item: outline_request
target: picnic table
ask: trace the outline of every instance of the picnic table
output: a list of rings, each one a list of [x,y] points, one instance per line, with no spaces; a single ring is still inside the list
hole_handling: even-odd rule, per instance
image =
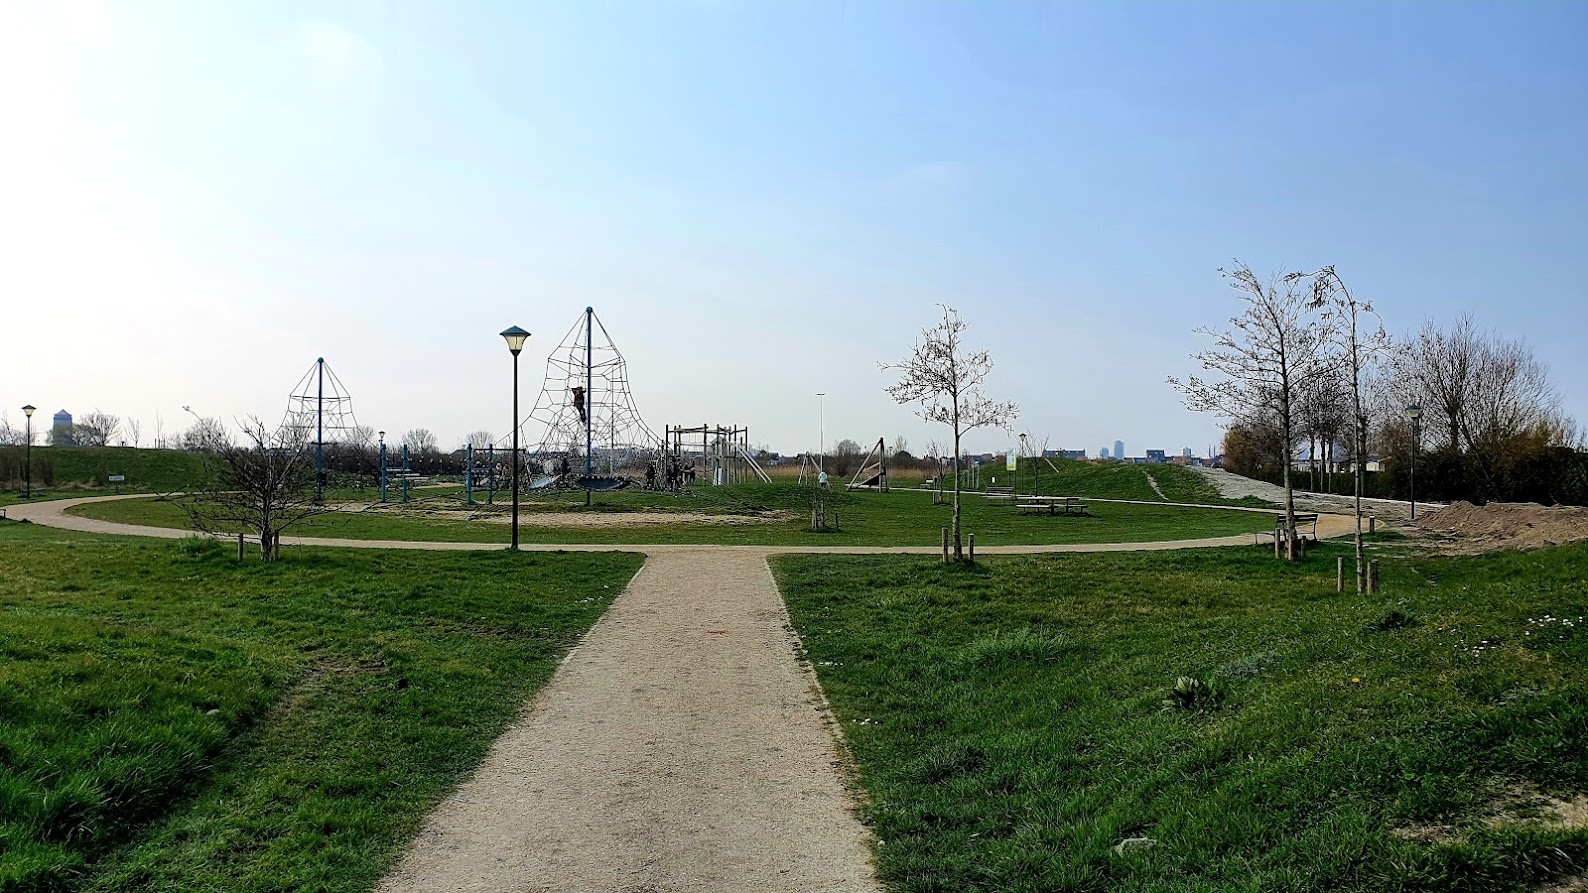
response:
[[[1084,500],[1078,497],[1048,496],[1022,496],[1016,507],[1023,513],[1028,513],[1045,511],[1051,515],[1064,514],[1087,514],[1087,506]]]

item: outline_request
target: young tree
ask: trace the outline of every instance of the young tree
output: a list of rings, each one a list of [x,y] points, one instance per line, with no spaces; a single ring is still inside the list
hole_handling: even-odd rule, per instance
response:
[[[1295,507],[1291,478],[1291,455],[1297,439],[1297,397],[1300,384],[1315,373],[1321,340],[1312,294],[1299,286],[1302,274],[1273,275],[1265,284],[1244,264],[1237,262],[1232,270],[1220,270],[1245,306],[1244,313],[1230,320],[1231,329],[1222,332],[1205,327],[1197,331],[1214,339],[1214,347],[1193,356],[1205,369],[1220,376],[1212,382],[1193,375],[1183,381],[1170,377],[1169,384],[1184,393],[1186,406],[1193,411],[1214,413],[1248,425],[1267,418],[1276,421],[1284,449],[1282,481],[1286,496],[1286,556],[1293,559],[1296,553]]]
[[[131,444],[135,449],[139,446],[141,435],[142,425],[140,421],[134,418],[129,417],[125,424],[128,436],[131,440]]]
[[[1358,594],[1366,593],[1367,567],[1363,537],[1363,519],[1362,500],[1364,493],[1370,423],[1368,411],[1370,404],[1364,397],[1364,374],[1390,348],[1390,341],[1371,303],[1359,300],[1352,295],[1332,266],[1327,266],[1310,275],[1315,304],[1324,310],[1324,331],[1343,372],[1349,395],[1350,419],[1349,430],[1352,437],[1354,492],[1356,580]]]
[[[214,470],[209,483],[181,503],[197,529],[211,533],[229,533],[239,526],[259,535],[262,560],[273,561],[278,557],[281,532],[310,517],[335,510],[330,506],[314,501],[315,462],[307,431],[268,431],[257,418],[242,426],[243,439],[240,445],[222,441],[214,447]]]
[[[493,444],[495,439],[491,432],[484,430],[477,430],[467,435],[464,441],[465,444],[470,444],[476,449],[484,449]]]
[[[900,362],[879,364],[882,370],[897,372],[899,381],[885,390],[899,404],[916,403],[918,416],[927,421],[947,425],[951,431],[954,480],[952,515],[953,556],[956,561],[963,559],[961,520],[961,438],[967,432],[987,425],[1007,430],[1018,416],[1018,407],[1014,402],[995,401],[985,396],[982,387],[993,366],[987,351],[972,351],[966,348],[962,339],[967,326],[952,307],[939,305],[943,312],[942,322],[924,330],[909,356]]]

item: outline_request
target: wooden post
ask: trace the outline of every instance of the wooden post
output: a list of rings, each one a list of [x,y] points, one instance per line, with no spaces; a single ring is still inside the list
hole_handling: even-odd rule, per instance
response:
[[[942,559],[944,563],[949,563],[949,527],[942,527]]]
[[[1343,593],[1344,589],[1345,569],[1345,561],[1344,557],[1337,557],[1337,592]]]
[[[1281,534],[1283,530],[1282,526],[1276,524],[1273,537],[1274,541],[1274,558],[1277,560],[1281,558]]]
[[[1373,560],[1369,562],[1369,573],[1368,588],[1370,593],[1378,593],[1380,585],[1379,570],[1379,560]]]
[[[241,561],[245,559],[244,544],[244,534],[239,531],[238,538],[238,560]]]
[[[974,533],[968,534],[968,559],[970,563],[974,563],[975,559],[975,537]]]
[[[1368,533],[1376,533],[1376,517],[1372,516],[1369,516],[1368,521]]]

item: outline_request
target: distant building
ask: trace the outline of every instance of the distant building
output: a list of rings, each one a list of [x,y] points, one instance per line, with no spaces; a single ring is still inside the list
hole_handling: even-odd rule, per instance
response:
[[[1182,456],[1188,459],[1192,457],[1193,455],[1192,449],[1189,447],[1185,447],[1182,451]]]
[[[73,428],[74,423],[72,415],[64,408],[54,414],[49,440],[54,446],[75,446],[75,438]]]
[[[1166,462],[1166,451],[1162,450],[1146,450],[1146,461],[1151,464],[1161,464]]]
[[[1125,448],[1122,440],[1116,440],[1114,444],[1113,453],[1113,458],[1123,460],[1125,457]]]
[[[1099,454],[1100,458],[1106,460],[1112,457],[1111,456],[1109,448],[1105,446],[1100,448]]]
[[[1087,460],[1087,452],[1084,450],[1057,450],[1055,458],[1061,458],[1073,460]]]

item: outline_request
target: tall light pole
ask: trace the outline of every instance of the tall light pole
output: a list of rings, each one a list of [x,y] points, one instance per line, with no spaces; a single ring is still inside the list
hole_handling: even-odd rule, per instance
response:
[[[1020,458],[1025,458],[1027,453],[1027,433],[1020,433],[1018,437],[1020,444]],[[1016,481],[1017,491],[1018,492],[1020,478],[1019,463],[1017,459]],[[1032,491],[1035,492],[1035,487]]]
[[[1409,486],[1411,509],[1411,520],[1415,523],[1416,517],[1415,470],[1420,434],[1420,419],[1422,415],[1422,409],[1419,404],[1411,404],[1407,409],[1407,414],[1412,423],[1412,442]]]
[[[26,498],[31,499],[31,446],[32,442],[31,429],[31,418],[36,408],[31,405],[26,405],[21,408],[26,417],[26,453],[25,466]]]
[[[530,333],[517,326],[513,326],[501,333],[513,357],[513,378],[512,469],[511,477],[512,495],[511,550],[517,551],[519,547],[519,410],[518,357]]]
[[[818,392],[817,395],[820,399],[819,420],[819,471],[825,472],[825,437],[824,430],[825,408],[825,392]]]

